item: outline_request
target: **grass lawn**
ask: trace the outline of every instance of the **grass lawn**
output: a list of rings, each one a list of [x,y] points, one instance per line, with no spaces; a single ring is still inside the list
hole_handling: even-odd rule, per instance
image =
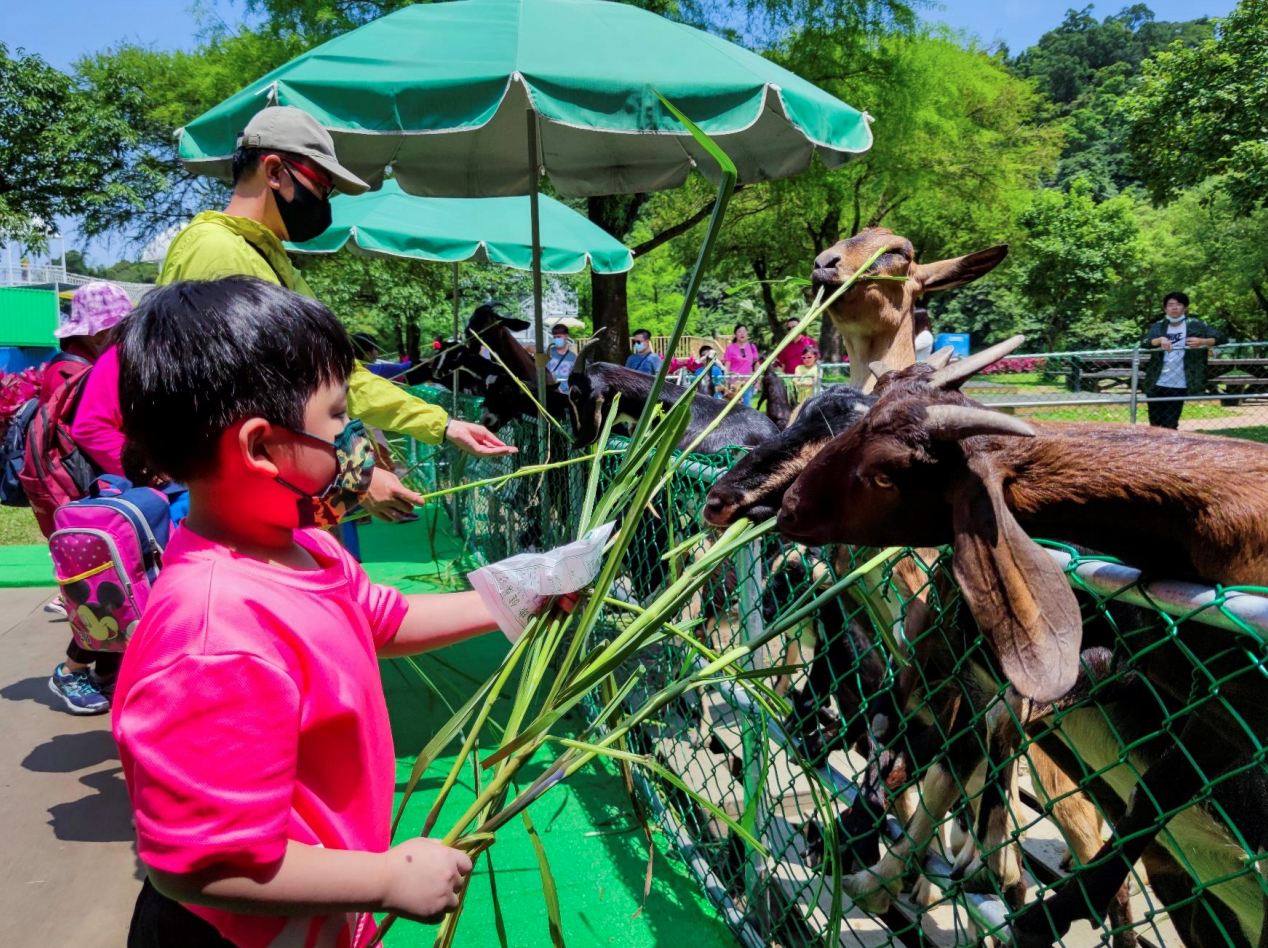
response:
[[[1268,444],[1268,426],[1251,426],[1245,427],[1220,429],[1202,432],[1221,436],[1245,439]]]
[[[1018,415],[1042,421],[1066,421],[1130,423],[1130,410],[1128,405],[1103,405],[1089,404],[1066,406],[1046,410],[1031,408],[1018,409]],[[1218,405],[1187,403],[1184,410],[1184,418],[1189,419],[1214,419],[1234,416],[1233,412]],[[1147,408],[1143,403],[1138,406],[1138,423],[1142,424],[1147,421]]]
[[[41,544],[45,541],[29,508],[0,507],[0,546]]]

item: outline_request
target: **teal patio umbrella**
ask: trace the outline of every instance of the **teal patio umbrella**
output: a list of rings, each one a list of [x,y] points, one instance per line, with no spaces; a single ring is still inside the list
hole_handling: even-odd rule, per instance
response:
[[[529,196],[493,198],[428,198],[406,194],[395,180],[386,180],[379,190],[356,196],[338,195],[331,200],[332,224],[323,234],[304,243],[286,243],[288,250],[304,253],[333,253],[347,246],[350,251],[372,256],[411,258],[442,263],[488,262],[528,271],[534,266]],[[600,273],[621,273],[633,267],[633,253],[617,239],[564,204],[548,196],[540,196],[541,271],[548,273],[577,273],[590,266]]]
[[[286,242],[287,250],[310,254],[334,253],[345,247],[354,253],[389,258],[408,258],[453,264],[454,339],[459,337],[458,271],[460,262],[471,261],[494,263],[522,270],[533,270],[533,247],[529,196],[493,198],[427,198],[406,194],[395,180],[389,179],[378,190],[355,196],[339,194],[331,200],[332,224],[324,233],[305,243]],[[601,228],[557,200],[543,195],[540,201],[540,271],[547,273],[577,273],[589,266],[602,273],[620,273],[633,268],[633,252]]]
[[[535,194],[543,173],[564,196],[647,192],[680,186],[694,166],[717,181],[715,163],[657,97],[662,94],[718,143],[736,164],[739,182],[775,179],[803,172],[816,154],[832,168],[869,149],[872,139],[867,116],[760,56],[721,39],[629,5],[593,0],[461,0],[409,6],[318,46],[250,84],[182,129],[180,157],[190,171],[228,178],[239,132],[259,109],[270,104],[292,105],[310,112],[331,132],[341,163],[372,184],[382,181],[389,166],[405,192],[422,195],[464,197]],[[535,260],[539,233],[535,199],[530,202]],[[540,334],[540,268],[535,265],[535,306]]]

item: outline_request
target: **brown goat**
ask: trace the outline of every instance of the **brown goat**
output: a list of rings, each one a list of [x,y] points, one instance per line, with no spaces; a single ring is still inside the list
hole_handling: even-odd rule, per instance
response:
[[[1020,336],[983,353],[940,369],[919,365],[883,375],[879,400],[864,417],[818,452],[784,497],[778,528],[788,538],[811,544],[842,541],[870,545],[955,545],[955,576],[1011,681],[1024,696],[1047,702],[1068,692],[1076,673],[1082,622],[1063,573],[1027,535],[1026,530],[1100,550],[1150,572],[1210,583],[1268,585],[1268,449],[1254,442],[1109,424],[1053,423],[1032,425],[978,406],[957,390],[975,371],[1017,347]]]
[[[886,251],[873,265],[867,275],[903,278],[884,280],[862,280],[845,292],[830,308],[830,314],[843,339],[850,363],[850,384],[869,393],[876,381],[868,371],[869,363],[880,360],[891,366],[905,367],[916,363],[913,332],[915,303],[924,294],[962,286],[985,275],[1007,257],[1008,245],[999,245],[961,257],[917,264],[911,241],[885,228],[868,228],[817,255],[811,277],[815,288],[823,287],[826,296],[835,290],[880,248]]]
[[[1054,710],[1065,710],[1060,734],[1078,753],[1061,768],[1072,775],[1108,767],[1124,752],[1139,781],[1100,790],[1096,802],[1113,817],[1116,836],[1072,883],[1059,885],[1040,911],[1024,913],[1012,923],[1014,943],[1032,948],[1050,944],[1078,918],[1101,918],[1120,895],[1132,863],[1144,857],[1151,879],[1184,879],[1178,860],[1205,887],[1211,879],[1211,908],[1188,912],[1182,932],[1189,944],[1260,944],[1268,937],[1263,892],[1242,871],[1250,854],[1268,847],[1268,774],[1253,760],[1258,736],[1268,731],[1268,693],[1206,629],[1188,628],[1181,647],[1164,637],[1138,648],[1132,674],[1119,675],[1107,648],[1080,649],[1082,632],[1077,605],[1062,573],[1022,528],[1094,547],[1151,570],[1213,583],[1268,585],[1268,449],[1248,442],[1100,425],[1029,425],[978,407],[956,390],[971,374],[1019,344],[1019,338],[942,370],[920,366],[882,375],[878,401],[868,414],[815,457],[784,496],[780,532],[801,542],[847,542],[874,545],[955,544],[954,572],[971,610],[1015,689],[988,714],[988,774],[1017,759],[1021,736],[1014,719],[1058,761],[1070,754],[1045,721]],[[922,811],[883,863],[845,881],[852,894],[893,887],[908,853],[926,842],[963,781],[984,762],[971,754],[929,771]],[[997,844],[1006,838],[1006,794],[999,791],[985,808],[981,824]],[[1219,699],[1194,702],[1194,659],[1219,686]],[[1152,839],[1174,812],[1177,826],[1155,847]],[[1098,687],[1095,706],[1082,703]],[[1220,933],[1231,928],[1238,937],[1230,942]]]

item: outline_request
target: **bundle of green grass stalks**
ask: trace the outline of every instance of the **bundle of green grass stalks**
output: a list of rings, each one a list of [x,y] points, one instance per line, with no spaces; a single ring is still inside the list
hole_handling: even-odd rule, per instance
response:
[[[444,844],[465,850],[474,860],[495,842],[497,834],[518,817],[531,837],[540,865],[553,942],[562,946],[559,905],[551,873],[527,810],[532,802],[599,756],[617,760],[650,848],[646,889],[651,885],[651,828],[633,793],[632,768],[644,768],[688,796],[729,829],[755,854],[770,855],[753,833],[754,810],[736,819],[697,793],[655,759],[630,751],[626,736],[688,692],[723,685],[745,689],[755,705],[774,720],[783,720],[790,708],[762,679],[795,672],[796,666],[750,667],[765,643],[798,626],[822,604],[854,584],[894,552],[886,550],[821,594],[808,589],[783,618],[755,637],[718,654],[696,637],[691,623],[675,624],[691,600],[730,556],[774,528],[774,520],[755,525],[742,520],[720,535],[683,537],[665,556],[675,561],[668,586],[641,608],[609,598],[615,580],[621,575],[638,518],[656,509],[678,465],[742,398],[744,389],[734,395],[722,415],[683,452],[675,450],[690,425],[690,394],[665,413],[656,403],[665,372],[663,368],[615,475],[600,494],[600,467],[618,406],[613,405],[594,454],[586,458],[590,470],[576,536],[614,520],[621,525],[608,542],[599,576],[567,613],[558,603],[533,618],[497,669],[437,733],[417,757],[394,822],[394,832],[424,773],[457,741],[461,745],[428,811],[421,834],[431,835],[463,767],[475,767],[476,798],[441,837]],[[642,674],[638,654],[672,639],[695,656],[678,677],[631,708]],[[671,351],[681,334],[734,182],[734,168],[721,150],[678,115],[719,162],[724,172],[714,217],[671,342]],[[818,299],[747,384],[752,385],[783,348],[870,268],[875,256],[827,300]],[[589,697],[602,711],[577,734],[564,719]],[[558,752],[533,780],[520,782],[520,769],[544,747]],[[444,921],[435,945],[440,948],[453,944],[462,905]],[[826,793],[815,791],[825,833],[835,834],[835,822]],[[612,637],[600,640],[596,631],[603,610],[620,610],[620,621],[602,626]],[[840,878],[834,837],[825,844],[830,878]],[[843,899],[835,890],[830,931],[839,931]],[[510,712],[501,726],[490,716],[497,702],[509,699]],[[799,762],[817,788],[819,778],[804,760]],[[380,927],[379,940],[396,920],[390,915]]]

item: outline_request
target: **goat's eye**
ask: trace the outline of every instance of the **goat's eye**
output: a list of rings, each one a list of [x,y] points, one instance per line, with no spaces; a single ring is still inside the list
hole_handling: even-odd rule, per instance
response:
[[[887,475],[883,473],[876,473],[872,479],[874,484],[877,488],[886,489],[890,489],[894,486],[891,478]]]

